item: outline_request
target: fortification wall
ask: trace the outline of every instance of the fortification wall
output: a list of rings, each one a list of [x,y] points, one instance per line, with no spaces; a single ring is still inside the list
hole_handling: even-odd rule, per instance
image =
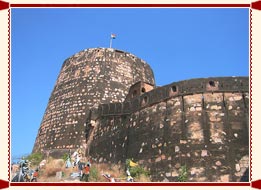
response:
[[[229,77],[221,78],[196,79],[178,82],[155,89],[138,97],[122,103],[108,104],[100,105],[98,110],[92,115],[92,119],[96,120],[90,152],[91,156],[99,162],[120,163],[124,163],[127,158],[132,158],[136,161],[144,166],[151,171],[153,181],[176,181],[182,167],[186,165],[189,176],[189,181],[239,181],[241,177],[248,167],[249,151],[249,113],[248,108],[249,102],[248,77]]]
[[[85,139],[85,131],[86,121],[89,111],[93,106],[96,107],[101,103],[123,102],[129,90],[130,86],[139,81],[145,81],[154,85],[154,75],[149,65],[142,60],[131,54],[122,51],[109,48],[94,48],[82,51],[65,60],[51,95],[45,112],[40,126],[33,150],[33,152],[49,152],[54,156],[58,156],[71,149],[75,149],[81,146],[86,146]]]

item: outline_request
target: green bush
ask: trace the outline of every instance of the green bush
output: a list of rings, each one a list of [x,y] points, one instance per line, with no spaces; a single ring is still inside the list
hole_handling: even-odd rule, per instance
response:
[[[188,174],[187,170],[186,165],[185,165],[181,167],[181,172],[179,176],[178,177],[178,181],[181,182],[186,182],[188,179]]]
[[[89,177],[90,181],[94,181],[95,182],[99,181],[98,169],[95,167],[91,167],[90,169],[90,173]]]
[[[67,153],[65,153],[62,157],[63,160],[66,161],[67,161],[67,159],[71,156]]]
[[[149,172],[145,170],[142,166],[136,165],[138,166],[130,166],[130,163],[131,159],[127,159],[126,162],[126,168],[128,168],[132,177],[136,177],[136,178],[141,176],[142,175],[146,176],[147,177],[149,176]]]
[[[28,159],[31,163],[31,165],[35,166],[40,164],[40,163],[43,159],[43,154],[41,153],[35,153],[28,155],[26,158],[27,161]]]
[[[149,172],[144,169],[145,168],[138,166],[134,166],[136,167],[130,167],[129,171],[130,171],[132,177],[140,177],[142,175],[148,176],[149,174]]]

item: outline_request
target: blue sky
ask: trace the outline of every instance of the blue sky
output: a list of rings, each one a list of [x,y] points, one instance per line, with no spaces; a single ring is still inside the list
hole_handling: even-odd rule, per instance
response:
[[[96,47],[108,47],[111,33],[118,35],[111,45],[115,48],[129,52],[146,61],[153,69],[157,85],[161,86],[177,81],[195,78],[222,76],[249,76],[249,9],[229,8],[221,9],[217,8],[205,9],[183,8],[139,9],[123,8],[115,9],[111,8],[61,9],[17,9],[11,8],[11,89],[11,122],[12,156],[16,157],[26,154],[31,153],[39,127],[51,93],[64,60],[74,54],[84,49]]]

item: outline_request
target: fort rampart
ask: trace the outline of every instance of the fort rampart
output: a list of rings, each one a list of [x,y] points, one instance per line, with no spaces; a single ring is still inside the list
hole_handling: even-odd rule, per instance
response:
[[[153,72],[146,62],[129,53],[109,48],[92,48],[80,52],[65,60],[51,95],[38,132],[34,147],[32,152],[40,152],[58,157],[75,150],[80,147],[98,163],[107,163],[124,164],[127,159],[132,159],[150,171],[152,181],[176,181],[184,167],[188,173],[188,181],[240,181],[243,175],[248,172],[249,160],[249,77],[219,77],[192,79],[173,83],[160,87],[156,87]]]
[[[249,111],[248,77],[226,77],[224,78],[217,78],[195,79],[173,83],[147,92],[138,97],[129,100],[122,103],[106,104],[100,105],[98,109],[93,111],[90,119],[95,121],[92,131],[93,139],[91,144],[90,153],[98,162],[120,163],[124,163],[126,159],[131,158],[147,168],[151,172],[153,181],[176,181],[182,167],[186,166],[189,174],[189,181],[239,181],[243,174],[248,169],[249,151]]]

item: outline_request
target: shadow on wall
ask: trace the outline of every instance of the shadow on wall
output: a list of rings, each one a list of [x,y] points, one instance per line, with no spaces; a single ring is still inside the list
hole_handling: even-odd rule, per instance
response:
[[[247,168],[240,180],[240,182],[249,182],[249,168]]]

